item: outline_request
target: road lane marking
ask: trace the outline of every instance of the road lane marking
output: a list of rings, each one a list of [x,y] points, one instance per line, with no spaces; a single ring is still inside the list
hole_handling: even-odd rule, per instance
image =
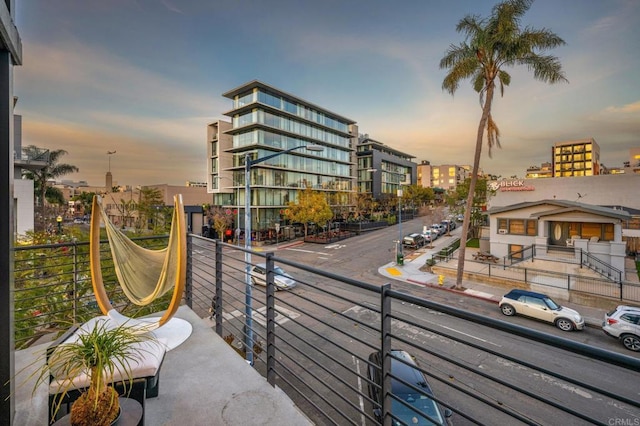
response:
[[[311,250],[307,250],[292,248],[286,248],[286,250],[301,252],[306,253],[316,254],[321,255],[330,256],[332,255],[328,253],[315,251]]]
[[[485,339],[480,338],[467,333],[462,332],[453,328],[448,327],[440,324],[434,323],[434,324],[439,326],[443,328],[474,339],[499,347],[501,347],[501,345],[499,345]]]
[[[359,361],[356,357],[352,355],[352,360],[356,367],[359,396],[358,396],[361,415],[360,414],[362,425],[366,425],[366,418],[364,414],[365,410],[364,404],[363,391],[361,376],[360,371],[360,365]]]
[[[275,321],[276,325],[280,325],[297,318],[301,315],[294,311],[275,305]],[[252,319],[264,327],[266,327],[266,312],[267,308],[263,306],[257,309],[252,310]],[[237,318],[245,317],[245,312],[236,309],[235,311],[223,313],[223,318],[227,321]]]
[[[489,340],[483,339],[478,337],[444,325],[438,322],[429,320],[421,317],[419,319],[429,324],[440,327],[445,329],[468,337],[496,347],[502,347],[502,345],[493,342]],[[407,324],[399,320],[392,320],[392,325],[409,331],[414,334],[426,335],[425,330],[407,325]],[[358,316],[364,312],[370,312],[378,316],[379,314],[369,309],[356,305],[342,312],[343,314],[354,313]],[[445,315],[443,313],[428,309],[429,312],[439,315]],[[438,335],[439,337],[449,339],[444,336]],[[436,333],[431,333],[432,335],[436,335]]]

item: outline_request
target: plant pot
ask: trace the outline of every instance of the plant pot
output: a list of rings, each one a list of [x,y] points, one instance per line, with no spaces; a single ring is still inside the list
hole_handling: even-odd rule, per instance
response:
[[[116,423],[120,415],[120,408],[118,399],[119,395],[112,387],[108,387],[98,397],[97,402],[92,389],[84,393],[73,403],[70,415],[70,422],[72,426],[109,426]]]

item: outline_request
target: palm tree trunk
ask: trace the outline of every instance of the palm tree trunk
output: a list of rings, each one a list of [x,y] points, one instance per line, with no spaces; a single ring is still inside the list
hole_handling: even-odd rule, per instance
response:
[[[471,215],[474,200],[482,149],[483,137],[487,124],[493,98],[494,86],[492,82],[487,89],[486,96],[486,100],[483,109],[477,132],[477,138],[471,177],[464,215],[458,259],[457,271],[455,289],[463,289],[463,278],[467,236],[469,232]]]

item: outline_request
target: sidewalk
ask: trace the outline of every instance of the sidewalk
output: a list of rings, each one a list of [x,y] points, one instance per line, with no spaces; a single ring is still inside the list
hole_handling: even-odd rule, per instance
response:
[[[436,274],[421,270],[427,260],[432,258],[442,247],[448,245],[449,241],[445,240],[445,244],[438,244],[439,248],[430,249],[425,247],[405,256],[403,265],[398,265],[394,262],[383,265],[377,271],[382,275],[395,280],[438,289],[481,299],[498,304],[504,294],[511,289],[500,285],[464,279],[464,290],[454,290],[455,278]],[[573,303],[558,299],[566,306],[576,310],[584,317],[586,326],[597,328],[601,328],[602,321],[607,310]],[[469,258],[477,249],[467,248],[465,258]],[[451,242],[457,237],[443,236],[440,241],[448,238]],[[616,306],[616,302],[612,302],[612,307]],[[467,262],[465,262],[465,270],[467,270]],[[468,266],[472,266],[471,261]]]

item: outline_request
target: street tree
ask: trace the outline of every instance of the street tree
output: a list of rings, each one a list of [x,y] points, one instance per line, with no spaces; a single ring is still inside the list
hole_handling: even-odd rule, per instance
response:
[[[230,228],[233,222],[234,218],[233,211],[229,209],[225,209],[221,207],[217,206],[204,205],[205,210],[205,214],[208,220],[208,224],[210,222],[217,233],[219,240],[224,240],[225,231]]]
[[[68,153],[63,149],[49,151],[47,156],[43,156],[43,150],[35,145],[29,145],[22,148],[23,152],[30,158],[46,158],[46,164],[42,169],[30,170],[24,169],[21,176],[34,181],[34,188],[35,200],[40,207],[40,220],[36,220],[36,224],[37,230],[45,230],[47,220],[46,207],[47,201],[50,200],[51,204],[56,204],[60,202],[61,194],[59,190],[55,190],[49,185],[49,181],[53,180],[71,173],[80,171],[77,167],[73,165],[59,162],[62,157]]]
[[[159,219],[165,219],[167,213],[167,209],[164,203],[163,195],[159,189],[152,187],[142,187],[139,194],[139,200],[137,204],[138,220],[139,220],[138,229],[145,230],[152,229],[157,232],[163,231],[167,221]]]
[[[434,199],[434,193],[432,188],[426,188],[416,184],[411,185],[403,186],[403,201],[415,207],[421,207],[427,204]]]
[[[355,210],[354,214],[356,218],[361,222],[364,218],[371,217],[378,203],[375,201],[370,193],[358,193],[356,197]]]
[[[491,114],[494,95],[498,83],[501,96],[511,81],[511,76],[504,69],[518,65],[523,65],[532,72],[535,79],[552,84],[567,81],[558,58],[544,53],[551,49],[566,44],[559,36],[547,29],[521,28],[521,18],[531,7],[533,0],[508,0],[497,4],[492,9],[491,15],[487,18],[471,15],[465,16],[456,26],[456,31],[465,35],[465,40],[457,45],[450,45],[440,63],[440,68],[448,70],[441,87],[453,96],[462,80],[470,79],[474,90],[479,94],[479,101],[482,111],[477,131],[474,159],[469,191],[464,217],[458,261],[456,288],[461,288],[464,269],[465,243],[468,233],[473,202],[478,175],[484,134],[486,130],[489,156],[494,145],[500,147],[498,127]]]
[[[93,199],[96,194],[95,192],[86,192],[84,191],[79,194],[72,197],[72,201],[73,201],[80,205],[80,209],[83,215],[91,215]]]
[[[308,227],[308,223],[314,223],[323,228],[333,218],[333,213],[328,203],[324,194],[318,191],[315,191],[308,187],[302,191],[298,191],[297,201],[289,201],[288,207],[285,211],[285,215],[289,220],[303,224],[304,228],[304,236],[307,237]]]

